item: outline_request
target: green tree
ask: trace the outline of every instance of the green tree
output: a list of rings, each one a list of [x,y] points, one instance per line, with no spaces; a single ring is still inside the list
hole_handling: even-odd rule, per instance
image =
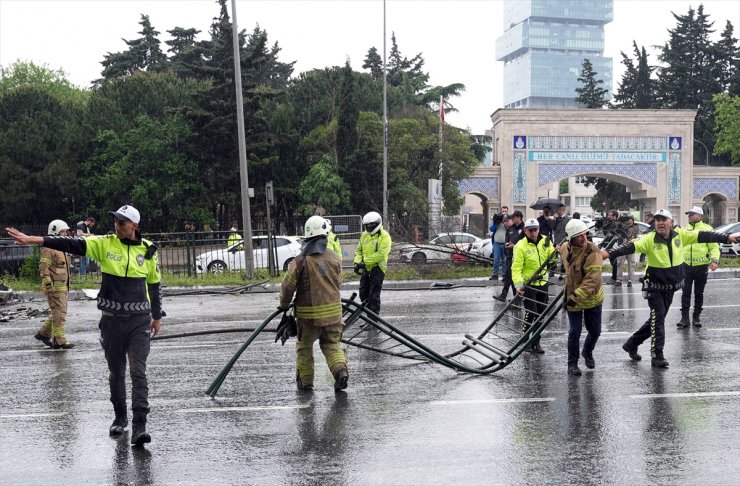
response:
[[[204,188],[199,180],[197,164],[186,156],[182,146],[190,137],[190,131],[181,114],[174,114],[162,120],[156,120],[142,114],[136,118],[131,129],[120,135],[111,129],[103,132],[97,137],[95,154],[85,164],[88,175],[85,181],[85,189],[95,195],[89,210],[95,214],[104,214],[107,208],[116,207],[126,201],[134,205],[142,212],[142,225],[150,231],[174,231],[182,228],[186,221],[198,224],[213,223],[213,216],[207,212],[203,192]]]
[[[614,107],[619,108],[628,108],[646,109],[655,107],[655,84],[651,77],[652,72],[654,68],[650,67],[648,63],[648,57],[644,45],[640,50],[635,41],[633,41],[634,56],[637,63],[636,67],[633,60],[623,52],[621,52],[622,62],[626,69],[621,81],[617,92],[614,96]]]
[[[630,208],[633,209],[638,209],[639,200],[632,200],[627,188],[623,184],[603,178],[589,177],[583,179],[586,187],[594,185],[597,191],[591,201],[591,206],[595,211],[599,211],[613,209],[622,210]],[[607,203],[605,207],[602,205],[603,201]]]
[[[369,70],[372,78],[377,81],[382,81],[383,77],[383,61],[378,52],[377,48],[371,47],[369,50],[367,55],[362,66],[363,69]]]
[[[350,198],[349,188],[342,178],[338,175],[335,164],[329,156],[324,156],[319,162],[312,166],[307,175],[300,184],[299,193],[302,203],[302,213],[307,214],[314,214],[322,209],[327,214],[342,214],[348,209]]]
[[[63,73],[29,63],[18,62],[3,70],[0,79],[0,173],[3,177],[3,189],[0,193],[0,219],[19,222],[46,221],[57,218],[67,219],[76,212],[80,182],[78,169],[85,140],[82,125],[87,97],[87,93],[72,86],[64,77]]]
[[[717,139],[714,151],[718,155],[726,154],[730,156],[733,165],[740,166],[740,96],[731,96],[728,94],[724,93],[713,96],[713,102],[715,107],[716,119],[715,130],[717,135]]]
[[[169,60],[169,65],[177,74],[180,78],[186,78],[197,77],[194,68],[202,65],[203,61],[203,49],[196,39],[200,31],[194,28],[185,29],[180,27],[175,27],[174,29],[166,31],[170,34],[171,39],[165,42],[169,47],[167,51],[170,55]]]
[[[142,14],[139,24],[143,27],[139,33],[143,37],[132,40],[122,39],[129,48],[125,51],[114,53],[108,53],[101,63],[103,67],[102,76],[103,80],[127,77],[137,72],[149,70],[153,71],[165,69],[167,61],[166,55],[161,51],[160,42],[158,38],[159,32],[153,28],[147,15]]]
[[[607,103],[605,99],[608,89],[602,88],[603,80],[596,78],[597,72],[593,71],[593,66],[589,59],[584,59],[580,76],[576,79],[584,85],[575,90],[578,95],[575,99],[579,103],[585,107],[590,109],[601,108]]]

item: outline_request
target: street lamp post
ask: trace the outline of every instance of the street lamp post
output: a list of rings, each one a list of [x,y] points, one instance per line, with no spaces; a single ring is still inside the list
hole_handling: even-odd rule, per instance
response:
[[[706,154],[706,166],[709,166],[709,152],[707,147],[704,143],[697,139],[694,139],[694,142],[699,144],[704,147]]]

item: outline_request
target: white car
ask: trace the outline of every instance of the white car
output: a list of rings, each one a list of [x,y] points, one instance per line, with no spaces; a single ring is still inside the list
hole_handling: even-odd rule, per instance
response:
[[[720,244],[720,249],[721,255],[726,256],[740,256],[740,243],[736,243],[732,244]],[[729,223],[720,226],[714,229],[713,231],[728,234],[732,234],[740,231],[740,222],[735,222],[733,223]]]
[[[400,250],[400,256],[401,262],[410,262],[416,264],[423,264],[430,260],[439,261],[449,261],[454,249],[458,249],[470,251],[474,244],[483,240],[471,234],[458,232],[452,233],[443,233],[439,234],[427,243],[411,244],[403,246]]]
[[[230,271],[245,269],[244,252],[241,240],[225,248],[217,249],[199,254],[195,259],[196,274],[207,272],[215,275]],[[275,239],[277,250],[277,264],[279,269],[286,270],[289,264],[301,251],[301,244],[299,238],[278,235]],[[252,240],[253,246],[253,259],[255,268],[269,268],[268,240],[266,236],[254,236]]]

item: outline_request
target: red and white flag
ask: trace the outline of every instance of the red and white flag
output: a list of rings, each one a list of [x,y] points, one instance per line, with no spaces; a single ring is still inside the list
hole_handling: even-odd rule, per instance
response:
[[[439,109],[441,123],[444,124],[445,121],[444,104],[443,98],[441,96],[440,101],[440,111]]]

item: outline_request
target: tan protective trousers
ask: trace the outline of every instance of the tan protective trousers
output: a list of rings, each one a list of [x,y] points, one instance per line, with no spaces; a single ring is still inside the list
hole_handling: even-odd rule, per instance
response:
[[[67,290],[62,292],[46,292],[47,299],[51,313],[51,315],[40,328],[39,332],[42,336],[50,338],[54,344],[62,345],[67,342],[65,335],[65,329],[67,310],[68,294]]]
[[[344,352],[341,347],[340,342],[343,332],[343,323],[329,326],[319,327],[303,324],[299,318],[297,341],[296,345],[298,378],[303,385],[313,384],[314,378],[314,368],[313,345],[315,341],[319,340],[320,348],[325,357],[332,375],[336,376],[337,372],[342,369],[347,369],[347,360]]]

